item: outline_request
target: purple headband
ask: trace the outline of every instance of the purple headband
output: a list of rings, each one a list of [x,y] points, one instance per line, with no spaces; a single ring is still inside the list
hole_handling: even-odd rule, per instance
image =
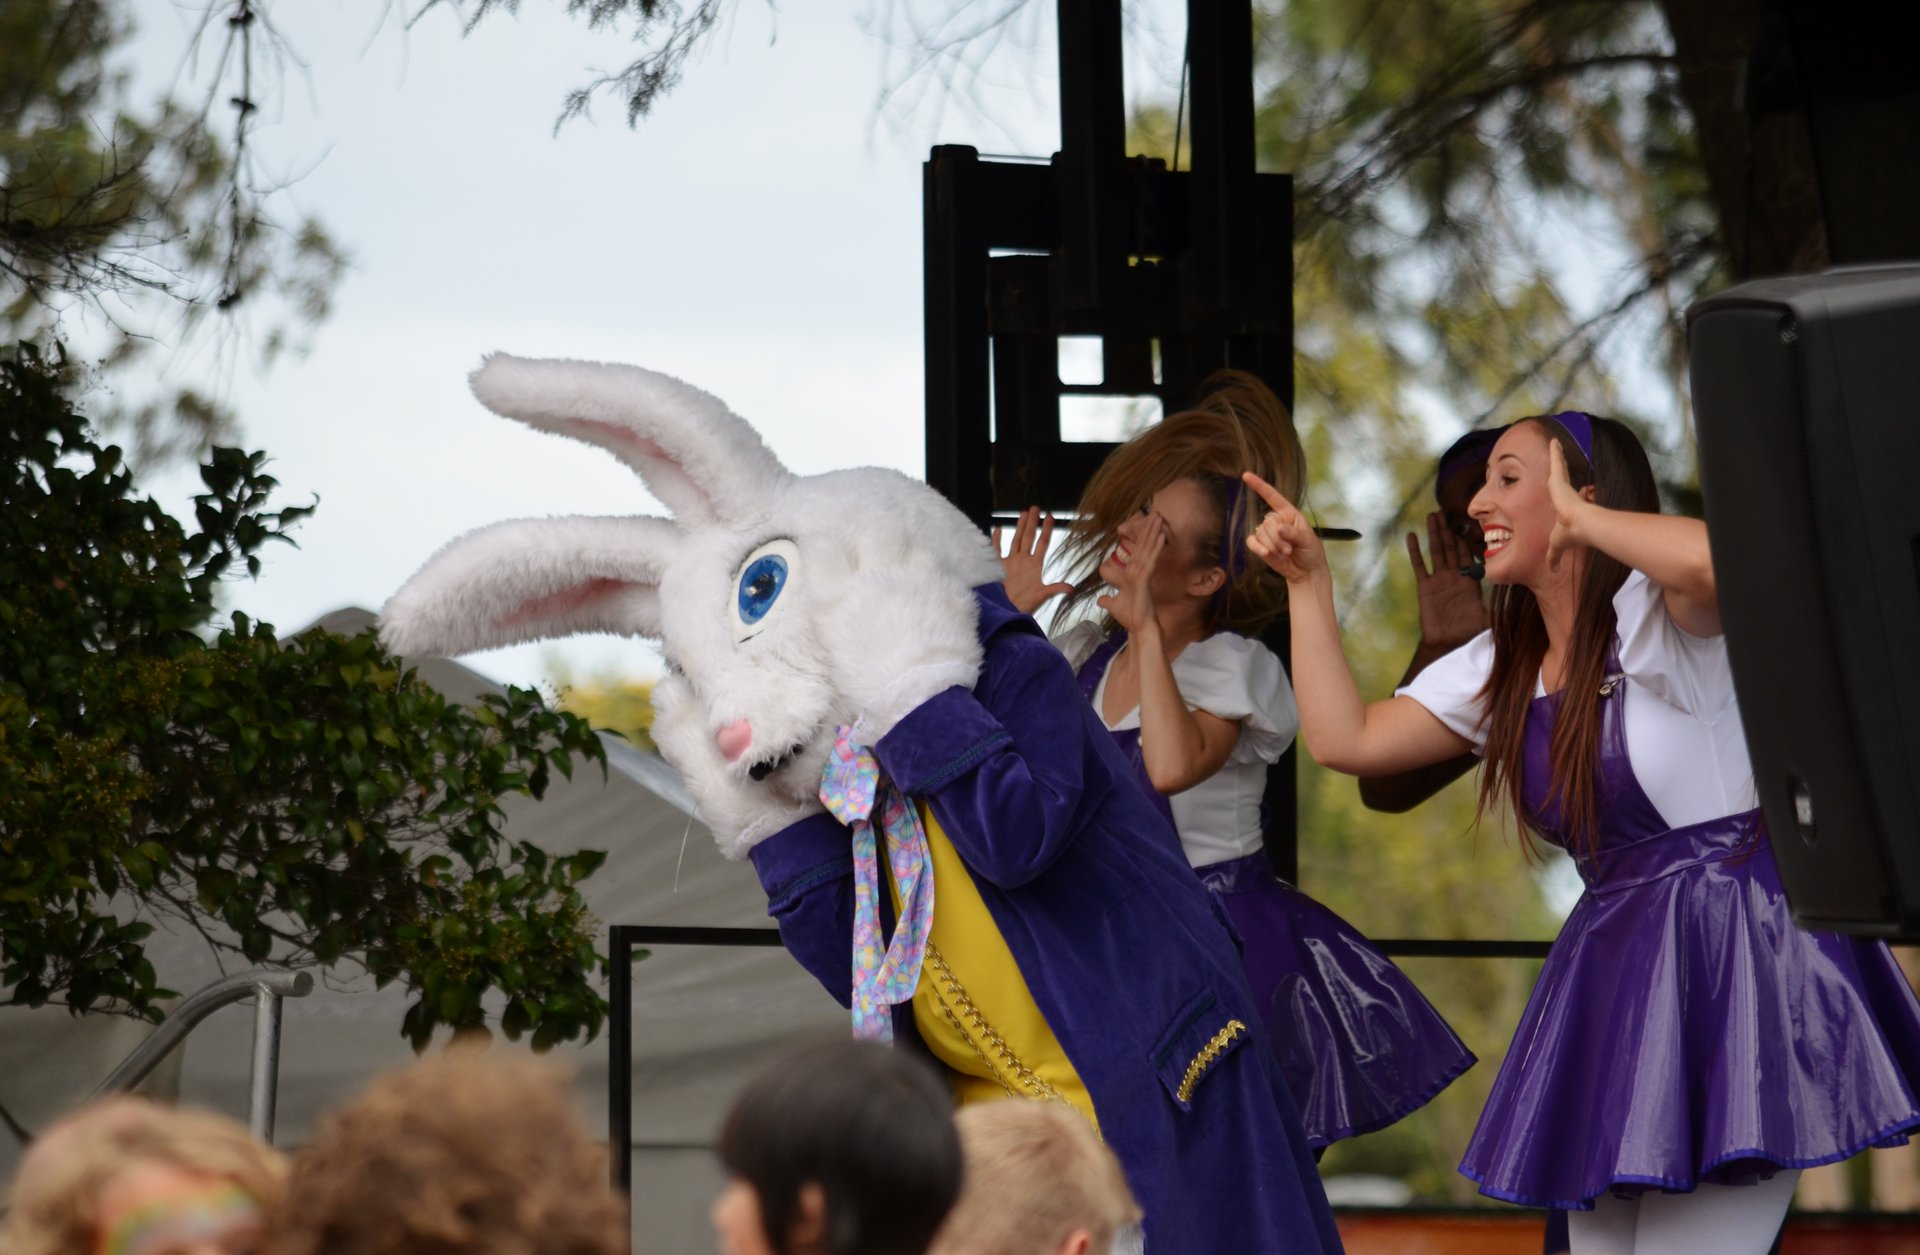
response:
[[[1581,411],[1563,411],[1546,417],[1565,430],[1582,452],[1590,468],[1598,467],[1595,461],[1591,416]]]

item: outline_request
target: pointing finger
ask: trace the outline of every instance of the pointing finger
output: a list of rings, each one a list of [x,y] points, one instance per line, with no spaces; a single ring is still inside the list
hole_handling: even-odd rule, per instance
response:
[[[1294,507],[1280,492],[1255,473],[1249,471],[1243,472],[1242,480],[1249,487],[1274,511],[1291,511]]]

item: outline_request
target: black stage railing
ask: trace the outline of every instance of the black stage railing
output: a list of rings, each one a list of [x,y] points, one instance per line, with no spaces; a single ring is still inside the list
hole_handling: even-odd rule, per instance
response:
[[[630,1194],[632,1173],[632,1148],[633,953],[636,948],[665,945],[776,948],[782,945],[777,929],[654,925],[612,925],[609,940],[612,975],[609,1024],[609,1134],[613,1152],[613,1181],[620,1190]],[[1375,939],[1373,943],[1390,957],[1487,958],[1544,958],[1550,943],[1544,941],[1409,939]]]

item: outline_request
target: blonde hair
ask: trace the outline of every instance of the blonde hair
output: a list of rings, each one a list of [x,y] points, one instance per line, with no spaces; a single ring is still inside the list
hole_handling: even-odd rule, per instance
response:
[[[323,1120],[307,1147],[295,1156],[285,1207],[270,1220],[269,1251],[276,1255],[309,1255],[349,1251],[359,1255],[623,1255],[627,1248],[626,1208],[609,1184],[605,1147],[584,1131],[557,1070],[531,1057],[462,1051],[429,1058],[375,1079],[361,1094]]]
[[[1250,560],[1244,545],[1264,512],[1259,499],[1241,484],[1241,472],[1251,469],[1299,506],[1305,490],[1304,453],[1287,408],[1263,381],[1243,371],[1225,370],[1204,380],[1195,404],[1136,435],[1106,458],[1084,489],[1062,557],[1074,586],[1058,611],[1063,622],[1088,606],[1103,588],[1098,567],[1117,544],[1119,527],[1158,491],[1179,480],[1192,479],[1201,486],[1214,506],[1214,528],[1201,547],[1200,561],[1224,568],[1229,579],[1207,609],[1205,624],[1208,634],[1226,629],[1254,637],[1286,607],[1286,583],[1261,562]]]
[[[58,1255],[94,1249],[103,1193],[119,1175],[138,1164],[157,1163],[234,1184],[266,1211],[280,1205],[287,1178],[287,1161],[237,1122],[212,1112],[169,1107],[136,1096],[118,1095],[87,1105],[54,1124],[32,1143],[16,1174],[0,1242],[4,1255]]]
[[[1091,1252],[1106,1252],[1118,1231],[1142,1216],[1118,1161],[1086,1119],[1064,1104],[1039,1100],[1010,1099],[962,1107],[955,1117],[965,1158],[965,1175],[961,1196],[929,1252],[934,1255],[1053,1255],[1076,1231],[1088,1233]]]

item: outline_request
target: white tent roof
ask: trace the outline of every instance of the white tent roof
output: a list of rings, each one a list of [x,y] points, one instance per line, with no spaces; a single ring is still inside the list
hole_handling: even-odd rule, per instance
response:
[[[780,949],[659,948],[634,968],[633,1101],[635,1250],[662,1254],[712,1250],[705,1210],[721,1181],[708,1148],[728,1100],[746,1075],[803,1036],[846,1033],[846,1014]],[[722,861],[676,775],[657,757],[609,737],[607,777],[587,766],[570,781],[555,776],[544,799],[504,798],[509,834],[557,853],[604,848],[611,857],[581,888],[603,923],[769,927],[763,894],[749,865]],[[412,1057],[399,1028],[408,997],[397,985],[377,992],[369,979],[330,970],[309,997],[285,1002],[276,1143],[300,1143],[314,1119],[378,1071]],[[88,1094],[149,1030],[139,1023],[102,1016],[75,1018],[60,1010],[0,1008],[0,1106],[31,1131]],[[189,1037],[177,1070],[179,1097],[245,1119],[253,1022],[250,1002],[219,1011]],[[221,970],[198,937],[175,927],[149,942],[162,984],[186,993],[217,977]],[[576,1066],[579,1105],[595,1130],[606,1128],[608,1051],[604,1033],[595,1043],[557,1047],[553,1055]],[[421,677],[454,700],[470,702],[501,687],[456,662],[435,659],[412,662]],[[374,622],[370,612],[350,608],[326,616],[313,627],[352,635]],[[10,1174],[16,1149],[0,1131],[0,1172]]]

